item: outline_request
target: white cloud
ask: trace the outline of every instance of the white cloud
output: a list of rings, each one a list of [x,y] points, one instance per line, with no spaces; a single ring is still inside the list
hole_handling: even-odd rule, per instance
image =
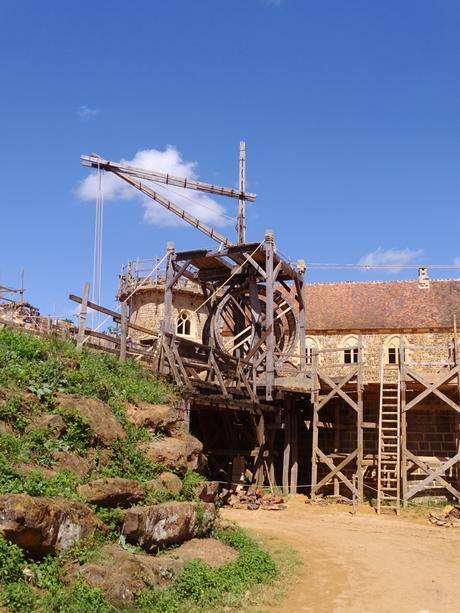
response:
[[[86,121],[90,120],[94,118],[100,114],[100,109],[92,108],[89,107],[85,105],[82,105],[77,111],[77,115],[82,121]]]
[[[379,265],[392,266],[386,270],[388,274],[400,272],[402,266],[410,263],[415,259],[419,257],[423,254],[423,250],[412,250],[408,248],[402,249],[396,249],[392,248],[386,250],[379,246],[376,250],[365,255],[359,260],[359,264],[366,266],[377,266]]]
[[[454,258],[453,264],[456,266],[460,266],[460,257],[455,257],[457,258]]]
[[[205,223],[215,226],[223,226],[229,222],[224,206],[214,200],[205,193],[157,184],[147,181],[142,181],[147,185]],[[140,203],[144,210],[144,219],[147,223],[164,226],[176,226],[186,223],[172,213],[134,188],[112,173],[106,172],[103,176],[103,191],[104,201],[125,200],[134,200]],[[180,152],[173,146],[169,146],[163,151],[152,149],[138,151],[131,160],[121,160],[121,163],[144,169],[157,171],[191,179],[197,179],[196,162],[184,161]],[[79,197],[84,200],[95,200],[98,194],[98,179],[96,173],[92,173],[79,184],[78,191]]]

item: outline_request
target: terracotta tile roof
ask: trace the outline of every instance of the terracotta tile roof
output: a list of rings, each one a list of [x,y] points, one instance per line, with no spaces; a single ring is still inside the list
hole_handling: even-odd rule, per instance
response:
[[[306,295],[306,308],[307,330],[348,330],[384,328],[389,329],[418,328],[452,328],[454,312],[460,325],[460,279],[431,279],[429,289],[420,289],[417,280],[405,281],[351,282],[307,284],[305,289]]]

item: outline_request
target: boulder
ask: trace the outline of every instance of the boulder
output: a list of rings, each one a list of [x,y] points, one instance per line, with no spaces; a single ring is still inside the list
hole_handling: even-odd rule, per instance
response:
[[[0,530],[7,540],[23,548],[33,555],[39,557],[67,549],[74,545],[78,541],[90,538],[98,527],[102,529],[104,525],[86,505],[65,499],[42,497],[33,497],[26,494],[12,494],[0,496]]]
[[[9,434],[13,432],[13,429],[10,423],[4,421],[0,421],[0,435],[5,434]]]
[[[79,456],[70,452],[62,451],[53,452],[52,457],[54,461],[51,467],[46,467],[41,465],[20,463],[15,466],[16,470],[21,474],[27,475],[32,472],[38,472],[47,478],[52,478],[61,470],[67,470],[74,473],[78,477],[82,478],[88,475],[91,471],[93,466],[92,462],[85,457]]]
[[[198,498],[204,502],[215,502],[218,496],[219,490],[219,482],[215,481],[211,481],[209,482],[199,483],[193,487],[193,491],[196,498]]]
[[[80,478],[84,477],[90,473],[93,467],[91,461],[85,457],[79,456],[73,453],[66,451],[53,452],[52,456],[55,463],[54,463],[52,468],[56,471],[63,470],[68,470],[74,473]]]
[[[128,506],[136,503],[143,499],[145,494],[144,489],[138,481],[124,478],[107,478],[105,479],[99,479],[80,486],[77,489],[78,494],[83,497],[90,503],[105,507]]]
[[[62,574],[63,582],[70,583],[81,577],[92,586],[104,591],[109,600],[117,604],[128,603],[132,601],[137,593],[152,586],[162,586],[169,582],[184,566],[182,560],[164,556],[155,557],[150,555],[129,552],[117,545],[112,544],[103,546],[97,558],[82,565],[70,564],[65,565]]]
[[[191,435],[187,434],[180,437],[167,437],[157,440],[141,444],[141,448],[149,459],[154,462],[169,467],[184,470],[199,470],[203,467],[204,460],[202,452],[203,446],[201,442]]]
[[[138,544],[148,551],[154,551],[159,548],[168,545],[178,544],[195,537],[204,535],[210,532],[214,524],[216,516],[216,510],[214,505],[205,503],[185,502],[167,502],[155,505],[134,507],[125,511],[123,525],[123,532],[129,542]]]
[[[61,415],[55,414],[43,414],[33,418],[26,428],[26,433],[36,429],[43,430],[51,430],[57,434],[63,433],[66,427],[65,421]]]
[[[123,439],[125,435],[123,428],[114,415],[112,410],[108,405],[101,401],[96,399],[84,397],[57,394],[56,399],[57,403],[67,412],[78,415],[84,419],[91,429],[93,433],[95,441],[105,445],[110,445],[119,439]]]
[[[210,538],[201,539],[194,538],[174,549],[171,553],[172,557],[180,559],[184,563],[193,559],[200,559],[213,568],[221,566],[226,563],[235,560],[238,556],[237,551],[228,545],[216,539]]]
[[[175,427],[180,418],[179,414],[175,409],[168,405],[157,405],[144,402],[140,402],[136,405],[128,403],[126,406],[126,416],[129,421],[135,425],[147,428],[155,432],[164,431],[169,431]]]
[[[163,472],[156,478],[146,483],[152,489],[158,491],[165,491],[173,493],[171,494],[179,495],[182,489],[182,482],[180,478],[173,473],[169,472]]]

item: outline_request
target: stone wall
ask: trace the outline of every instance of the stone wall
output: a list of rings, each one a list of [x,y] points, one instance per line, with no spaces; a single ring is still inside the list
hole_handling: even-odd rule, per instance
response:
[[[158,334],[164,315],[164,287],[160,286],[145,287],[134,294],[130,302],[131,313],[130,318],[131,322],[153,330]],[[184,311],[189,316],[191,325],[191,334],[186,337],[198,342],[202,341],[202,332],[207,316],[206,306],[199,308],[204,299],[195,286],[176,289],[173,293],[173,328],[176,332],[176,326],[179,315]],[[147,336],[142,333],[134,331],[131,334],[134,340],[139,341]]]
[[[344,351],[347,346],[351,347],[358,342],[358,337],[361,336],[363,346],[364,376],[365,382],[378,382],[380,378],[380,362],[383,348],[385,350],[386,380],[397,380],[398,365],[388,365],[388,350],[390,346],[395,348],[397,355],[399,350],[399,331],[384,331],[380,332],[357,334],[345,333],[341,334],[335,333],[307,334],[307,345],[314,350],[344,348],[336,352],[319,354],[319,364],[329,376],[339,376],[346,373],[346,366],[337,366],[344,363]],[[403,334],[405,343],[411,345],[427,345],[431,347],[419,348],[408,348],[406,355],[406,362],[415,362],[414,369],[432,379],[440,369],[442,365],[427,366],[424,362],[440,362],[449,360],[449,344],[453,340],[453,331],[441,331],[439,332],[412,332]]]

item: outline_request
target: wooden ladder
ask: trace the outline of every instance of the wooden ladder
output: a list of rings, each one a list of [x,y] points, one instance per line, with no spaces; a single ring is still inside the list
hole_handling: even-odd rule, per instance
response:
[[[400,404],[400,385],[399,368],[397,381],[389,381],[390,377],[384,377],[389,371],[385,366],[385,355],[382,351],[381,362],[379,415],[378,430],[378,459],[377,482],[377,513],[380,514],[383,509],[392,509],[399,515],[400,507]]]

